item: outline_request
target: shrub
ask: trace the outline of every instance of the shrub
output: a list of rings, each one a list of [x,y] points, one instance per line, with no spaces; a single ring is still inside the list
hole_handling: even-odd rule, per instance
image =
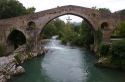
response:
[[[99,44],[102,42],[103,36],[102,32],[99,28],[96,32],[95,30],[95,36]]]
[[[14,57],[19,64],[21,63],[21,61],[19,55],[15,55]]]
[[[106,56],[110,54],[110,44],[108,44],[102,43],[101,45],[100,43],[99,51],[101,56]]]
[[[0,56],[3,56],[5,53],[6,49],[5,45],[1,44],[0,45]]]
[[[120,40],[122,41],[116,41],[112,43],[112,56],[115,58],[125,58],[125,40]]]

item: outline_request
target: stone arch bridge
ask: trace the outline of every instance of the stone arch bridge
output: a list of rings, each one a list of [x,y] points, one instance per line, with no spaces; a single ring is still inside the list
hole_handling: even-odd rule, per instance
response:
[[[77,6],[69,5],[67,6],[63,6],[47,10],[31,14],[17,17],[6,19],[4,19],[0,20],[0,43],[4,44],[8,47],[10,47],[10,44],[8,44],[8,38],[11,33],[13,29],[15,29],[21,32],[25,35],[26,39],[26,41],[30,39],[35,39],[33,40],[37,42],[37,37],[43,29],[46,24],[50,21],[57,17],[64,15],[69,14],[75,15],[85,19],[86,20],[90,23],[92,27],[95,31],[99,29],[103,30],[103,41],[105,42],[109,42],[111,34],[116,28],[116,27],[119,23],[119,22],[123,20],[123,16],[122,18],[120,15],[113,13],[102,13],[95,9],[88,8]],[[125,20],[125,17],[124,18]]]

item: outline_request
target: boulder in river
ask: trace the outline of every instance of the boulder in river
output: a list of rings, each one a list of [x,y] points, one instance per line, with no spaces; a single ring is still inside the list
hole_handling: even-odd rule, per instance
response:
[[[0,82],[7,82],[7,80],[5,76],[6,75],[0,75]]]
[[[15,73],[14,71],[15,75],[17,75],[21,74],[25,72],[25,70],[22,66],[18,66],[15,71]]]

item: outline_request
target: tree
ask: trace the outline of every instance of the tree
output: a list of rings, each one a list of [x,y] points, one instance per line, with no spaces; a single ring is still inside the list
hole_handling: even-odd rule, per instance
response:
[[[116,30],[115,33],[116,36],[121,36],[125,38],[125,21],[124,21],[119,24],[118,25]]]
[[[91,32],[91,27],[86,21],[82,21],[80,29],[80,40],[79,40],[81,45],[87,46],[87,47],[91,44],[93,44],[94,38],[92,30]]]
[[[45,26],[42,34],[41,35],[45,37],[43,38],[50,38],[55,35],[59,35],[59,39],[62,35],[62,31],[63,32],[65,26],[65,22],[61,20],[58,18],[55,19],[50,22]]]
[[[64,28],[63,31],[62,35],[61,39],[62,37],[62,42],[65,43],[71,43],[72,44],[74,38],[74,34],[73,27],[70,23],[69,21]]]
[[[17,16],[19,16],[32,13],[35,12],[35,8],[33,7],[26,9],[23,5],[23,4],[16,0],[0,0],[0,19],[9,18]]]
[[[55,27],[54,22],[55,21],[51,21],[51,22],[47,24],[44,28],[44,30],[42,34],[43,38],[50,38],[55,35],[57,35],[56,25]]]
[[[57,35],[59,35],[59,39],[62,35],[62,31],[63,32],[65,26],[65,22],[61,20],[58,18],[57,17],[54,21],[54,25],[56,26],[56,31],[58,32]]]
[[[121,10],[116,12],[115,13],[125,16],[125,9]]]
[[[33,7],[29,7],[31,8],[27,8],[26,13],[26,14],[30,14],[35,12],[35,8]]]

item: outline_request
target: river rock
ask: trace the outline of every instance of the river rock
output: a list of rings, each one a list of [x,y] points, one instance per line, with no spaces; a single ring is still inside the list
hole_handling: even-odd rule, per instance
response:
[[[10,70],[9,73],[10,75],[14,75],[15,74],[16,66],[15,64]]]
[[[18,66],[15,71],[15,73],[14,71],[15,75],[17,75],[21,74],[25,72],[25,70],[22,66]]]
[[[99,67],[103,67],[115,69],[119,69],[119,65],[115,64],[112,63],[110,58],[106,57],[108,58],[105,57],[101,57],[103,58],[99,58],[99,59],[96,63],[95,65]]]
[[[0,82],[7,82],[7,80],[5,76],[6,75],[0,75]]]
[[[7,74],[9,75],[5,75],[5,77],[7,80],[11,79],[11,75]]]

